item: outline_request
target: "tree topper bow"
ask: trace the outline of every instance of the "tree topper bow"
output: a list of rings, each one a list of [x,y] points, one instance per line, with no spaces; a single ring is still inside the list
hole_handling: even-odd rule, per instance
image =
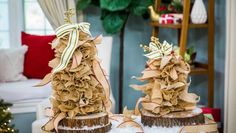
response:
[[[172,46],[172,44],[170,44],[166,41],[165,40],[162,44],[160,43],[158,38],[152,36],[151,39],[151,43],[150,41],[149,46],[145,46],[145,45],[143,46],[142,44],[139,46],[143,47],[144,51],[145,52],[149,52],[146,54],[143,55],[147,57],[150,59],[158,59],[164,57],[162,56],[167,56],[171,54],[173,49]]]
[[[79,41],[79,32],[81,31],[91,36],[91,34],[89,30],[90,26],[90,24],[85,22],[77,23],[72,23],[71,18],[74,14],[72,9],[65,13],[66,18],[65,19],[66,24],[65,24],[61,26],[56,29],[56,34],[57,38],[61,38],[69,34],[69,39],[68,43],[61,56],[60,62],[58,66],[57,67],[53,69],[53,73],[59,72],[60,71],[64,69],[65,69],[69,62],[74,52],[77,47],[77,45]]]

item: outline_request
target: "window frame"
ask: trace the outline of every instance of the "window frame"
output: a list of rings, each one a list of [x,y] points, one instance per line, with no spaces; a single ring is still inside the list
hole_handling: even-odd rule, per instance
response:
[[[9,3],[7,0],[2,1],[4,0],[1,0],[0,3],[1,4],[2,4],[5,9],[5,5],[4,7],[5,4],[7,6],[5,10],[4,8],[4,12],[6,9],[7,13],[6,14],[8,15],[5,19],[4,15],[5,15],[3,11],[3,14],[0,15],[3,15],[4,21],[6,18],[7,22],[6,27],[4,27],[1,29],[0,30],[0,34],[4,36],[3,37],[6,35],[6,37],[9,39],[5,42],[7,42],[9,44],[7,45],[0,46],[0,48],[6,48],[10,47],[10,27],[9,20],[10,22],[9,17],[9,5],[8,7]],[[1,45],[2,45],[2,40],[1,39],[0,41],[1,41],[0,44]],[[5,38],[1,38],[2,39],[4,39]],[[4,42],[6,41],[3,40],[3,41]]]
[[[9,37],[10,47],[9,45],[10,49],[12,47],[19,47],[21,44],[21,31],[25,30],[24,29],[23,24],[22,18],[24,17],[23,14],[23,1],[21,0],[8,0],[8,4],[9,20],[9,33],[10,39]]]
[[[7,0],[8,4],[8,17],[9,27],[8,32],[9,30],[9,48],[16,47],[20,47],[21,45],[21,33],[22,31],[26,31],[25,22],[25,15],[24,0]],[[48,30],[45,30],[45,33],[48,33]]]

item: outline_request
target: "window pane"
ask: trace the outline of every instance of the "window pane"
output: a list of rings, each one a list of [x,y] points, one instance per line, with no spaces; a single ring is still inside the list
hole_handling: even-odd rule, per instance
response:
[[[0,48],[9,48],[10,47],[9,40],[9,32],[0,32]]]
[[[8,13],[8,3],[6,2],[0,2],[0,10],[1,8],[0,15],[0,31],[7,31],[9,28]]]
[[[38,34],[42,34],[42,35],[54,33],[52,28],[45,16],[37,1],[38,0],[24,0],[25,22],[25,31],[29,33]]]
[[[26,30],[31,29],[43,29],[45,26],[44,19],[44,15],[38,3],[36,2],[25,2],[25,25]]]

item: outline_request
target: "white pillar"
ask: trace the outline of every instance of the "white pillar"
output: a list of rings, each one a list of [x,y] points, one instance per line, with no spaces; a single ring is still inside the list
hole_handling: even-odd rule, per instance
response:
[[[234,133],[236,130],[236,125],[235,127],[236,119],[236,35],[236,7],[235,9],[236,1],[234,0],[227,0],[226,3],[226,53],[225,72],[225,103],[224,124],[225,124],[224,128],[224,132],[227,133]]]

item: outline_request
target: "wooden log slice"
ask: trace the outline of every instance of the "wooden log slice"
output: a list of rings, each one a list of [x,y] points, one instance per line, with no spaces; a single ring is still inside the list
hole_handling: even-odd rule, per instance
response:
[[[74,118],[71,118],[67,117],[61,120],[58,125],[59,126],[71,128],[82,128],[86,126],[86,127],[90,127],[107,125],[109,122],[109,118],[107,113],[105,112],[100,112],[102,113],[97,113],[89,115],[83,116],[78,116]]]
[[[158,116],[150,112],[143,109],[141,111],[141,123],[145,126],[150,126],[148,127],[157,126],[167,127],[180,126],[185,126],[189,125],[204,124],[205,122],[204,115],[202,114],[202,110],[199,108],[196,109],[192,111],[190,111],[174,112],[163,116]]]
[[[62,127],[58,127],[58,133],[104,133],[108,132],[111,128],[111,125],[113,124],[109,123],[103,126],[86,127],[80,129],[76,128]]]

